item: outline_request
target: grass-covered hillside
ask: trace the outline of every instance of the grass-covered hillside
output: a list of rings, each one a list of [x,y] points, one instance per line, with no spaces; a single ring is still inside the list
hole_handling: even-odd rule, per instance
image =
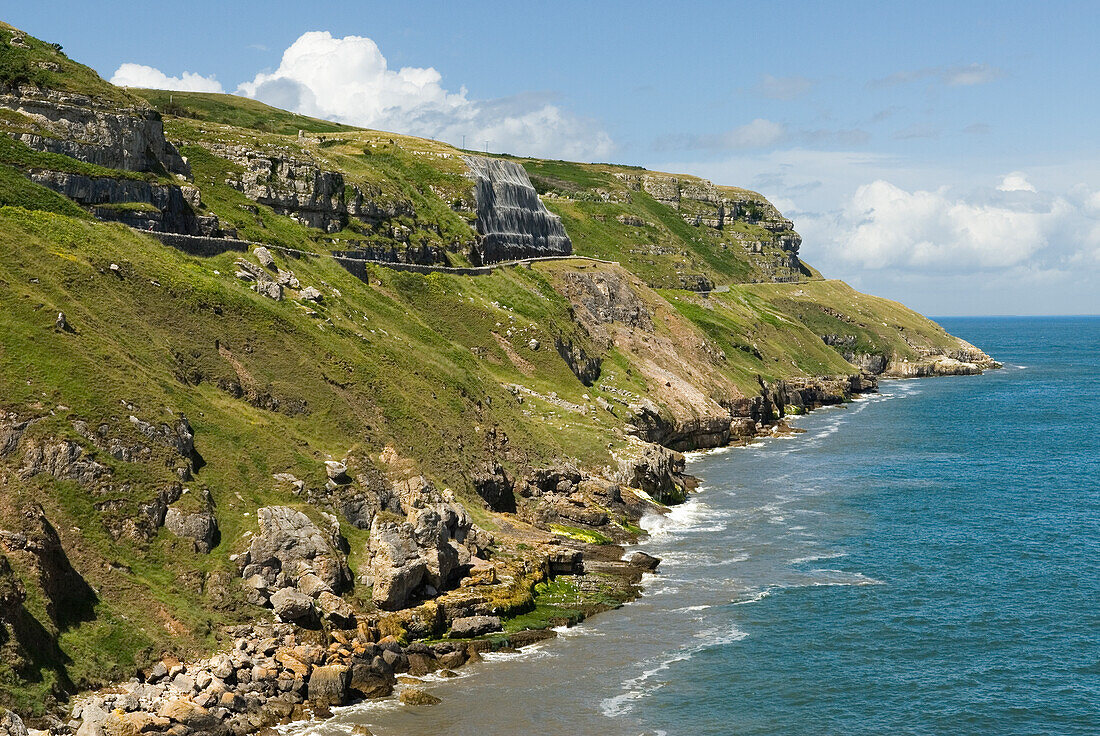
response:
[[[856,374],[867,356],[882,356],[883,367],[972,349],[900,304],[859,294],[841,282],[827,281],[797,258],[798,235],[761,195],[627,166],[518,159],[550,210],[560,216],[578,254],[615,263],[570,258],[499,268],[484,276],[404,272],[371,262],[357,279],[330,256],[333,251],[412,254],[439,265],[464,266],[478,237],[473,185],[460,151],[442,143],[311,119],[234,96],[116,89],[51,45],[0,24],[0,586],[0,705],[33,714],[77,690],[122,679],[166,652],[189,657],[222,647],[224,627],[273,616],[242,584],[241,557],[256,536],[259,508],[289,505],[325,529],[334,520],[353,583],[341,594],[363,622],[377,622],[370,527],[347,509],[368,504],[375,519],[400,525],[402,506],[380,499],[418,475],[453,499],[492,540],[479,551],[504,566],[464,593],[523,621],[551,621],[536,596],[564,585],[532,587],[550,567],[524,557],[551,537],[597,544],[639,533],[624,506],[676,491],[656,482],[675,474],[675,455],[642,440],[689,446],[730,439],[730,421],[757,415],[783,381]],[[49,99],[55,91],[95,96],[95,105],[141,122],[137,135],[156,138],[163,118],[162,158],[183,154],[187,169],[127,168],[112,152],[132,139],[97,130],[95,114],[76,127]],[[200,223],[212,241],[229,234],[253,244],[208,257],[190,255],[111,219]],[[210,550],[162,527],[166,507],[216,520]],[[507,488],[511,506],[487,499],[485,484]],[[429,629],[437,635],[446,617],[428,599]],[[345,481],[326,474],[327,459],[347,463]],[[418,600],[444,592],[421,587]]]

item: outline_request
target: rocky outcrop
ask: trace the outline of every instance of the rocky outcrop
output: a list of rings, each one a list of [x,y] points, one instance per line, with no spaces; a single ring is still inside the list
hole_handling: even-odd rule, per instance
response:
[[[513,512],[517,509],[514,492],[514,482],[499,463],[495,463],[472,476],[472,484],[475,491],[486,503],[490,509],[500,512]]]
[[[345,543],[339,532],[339,525],[335,517],[324,513],[325,529],[320,528],[302,512],[285,506],[274,506],[257,509],[259,533],[254,536],[247,550],[237,560],[248,591],[256,603],[275,603],[278,590],[297,587],[309,600],[324,592],[338,594],[347,589],[352,581],[343,550]]]
[[[558,353],[576,376],[585,386],[592,386],[599,378],[602,365],[601,357],[590,355],[578,340],[560,337],[555,338],[555,346]]]
[[[572,253],[572,244],[559,218],[548,211],[543,204],[523,167],[516,162],[468,155],[465,160],[474,183],[479,240],[469,256],[477,265],[506,260],[532,257],[568,255]]]
[[[201,204],[198,188],[151,182],[138,179],[95,177],[58,171],[34,170],[27,174],[31,180],[63,195],[83,206],[89,207],[99,219],[119,222],[142,230],[198,236],[217,237],[224,235],[216,216],[197,214]]]
[[[686,499],[687,487],[684,479],[685,459],[683,455],[656,444],[647,444],[639,453],[620,461],[619,479],[622,483],[641,490],[660,503],[667,505],[681,503]]]
[[[93,590],[71,563],[67,552],[58,533],[40,506],[35,505],[23,511],[16,524],[0,531],[0,551],[22,561],[32,575],[37,587],[45,596],[47,613],[55,624],[62,625],[81,620],[89,615],[98,598]]]
[[[501,618],[494,616],[470,616],[454,619],[451,624],[450,637],[455,638],[470,638],[501,630],[502,626]]]
[[[142,172],[165,172],[190,178],[190,168],[174,147],[165,138],[160,114],[151,109],[123,108],[86,96],[31,87],[0,89],[0,107],[15,110],[30,119],[44,134],[24,133],[17,138],[34,150],[61,154],[86,162],[110,168]]]
[[[797,255],[802,242],[801,236],[793,230],[793,223],[782,215],[766,198],[755,192],[729,187],[718,187],[704,179],[649,173],[616,173],[629,189],[645,192],[659,202],[679,211],[681,217],[689,226],[713,228],[745,249],[772,281],[783,282],[797,281],[802,273],[802,265]],[[735,228],[738,223],[758,226],[758,230],[751,234]],[[709,287],[701,283],[684,283],[684,289],[705,290]]]
[[[467,513],[449,491],[440,492],[423,477],[416,476],[399,484],[395,490],[403,515],[386,512],[376,514],[371,525],[368,547],[373,600],[378,607],[388,611],[404,608],[416,597],[432,597],[454,584],[460,567],[469,563],[472,555],[478,552],[476,528]]]
[[[212,513],[206,511],[191,513],[185,513],[175,508],[171,508],[166,511],[164,525],[167,530],[178,537],[191,540],[196,550],[202,553],[209,553],[217,543],[219,537],[217,521]]]
[[[26,727],[21,719],[13,712],[0,707],[0,736],[27,736],[28,732]]]
[[[227,182],[256,202],[270,207],[280,214],[289,216],[308,226],[332,233],[344,229],[351,218],[374,225],[400,217],[413,217],[415,213],[410,202],[400,197],[384,195],[380,188],[347,182],[342,173],[323,169],[311,160],[294,155],[288,150],[258,150],[239,145],[216,145],[211,147],[214,153],[239,165],[242,171]]]

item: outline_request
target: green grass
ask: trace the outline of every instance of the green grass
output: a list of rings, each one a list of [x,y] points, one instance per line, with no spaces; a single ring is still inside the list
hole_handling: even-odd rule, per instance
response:
[[[106,82],[93,69],[68,59],[59,45],[43,41],[17,30],[8,24],[0,21],[0,85],[28,84],[41,87],[97,97],[102,102],[127,107],[142,105],[140,100],[127,92]],[[13,34],[21,35],[28,49],[9,44]]]
[[[598,545],[604,545],[612,543],[612,539],[599,531],[561,524],[553,523],[549,525],[551,531],[572,540]]]
[[[162,114],[190,118],[271,133],[296,136],[299,131],[316,134],[337,133],[357,130],[352,126],[304,116],[275,108],[258,101],[236,95],[132,88],[128,92],[145,100]]]
[[[20,141],[15,140],[0,132],[0,163],[22,169],[44,169],[85,175],[91,177],[156,181],[164,179],[154,173],[119,170],[88,163],[60,154],[33,150]]]
[[[78,218],[90,217],[73,201],[45,187],[33,182],[16,169],[8,165],[0,164],[0,206],[15,206],[31,210],[39,210],[56,213]]]

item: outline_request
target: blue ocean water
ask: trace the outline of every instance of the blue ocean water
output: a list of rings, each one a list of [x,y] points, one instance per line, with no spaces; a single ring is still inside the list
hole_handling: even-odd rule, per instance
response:
[[[688,469],[704,480],[700,493],[666,517],[650,519],[646,549],[664,559],[659,574],[646,581],[646,596],[618,611],[604,614],[527,653],[465,668],[459,680],[427,684],[444,703],[416,710],[390,703],[354,707],[309,730],[346,734],[353,724],[367,724],[378,736],[443,732],[451,734],[767,735],[880,734],[1100,734],[1100,437],[1092,420],[1100,388],[1100,318],[941,319],[944,326],[1007,364],[983,376],[884,382],[879,393],[842,408],[826,409],[795,420],[806,433],[694,457]]]

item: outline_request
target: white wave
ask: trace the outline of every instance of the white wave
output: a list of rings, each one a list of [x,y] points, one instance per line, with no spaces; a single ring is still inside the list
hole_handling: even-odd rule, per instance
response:
[[[813,586],[850,586],[881,585],[885,582],[870,577],[857,572],[849,572],[832,569],[814,569],[808,574],[822,574],[828,576],[838,576],[830,579],[809,581],[808,585]]]
[[[498,651],[496,652],[486,652],[481,654],[482,659],[488,662],[506,661],[510,661],[522,659],[529,660],[537,660],[557,656],[557,655],[544,647],[545,642],[539,642],[511,652]]]
[[[757,592],[746,598],[731,601],[731,605],[743,605],[758,602],[770,596],[771,592],[779,586],[770,586],[762,590]]]
[[[849,553],[843,552],[830,552],[795,558],[789,561],[789,564],[798,564],[829,559],[835,559],[848,556]]]
[[[672,667],[676,663],[689,660],[696,654],[708,648],[732,643],[744,639],[748,634],[734,627],[732,630],[712,629],[695,634],[695,638],[706,640],[698,645],[677,652],[671,656],[660,661],[654,666],[643,671],[640,675],[622,682],[623,693],[601,701],[600,708],[604,715],[612,718],[627,714],[633,707],[634,702],[647,696],[667,684],[662,682],[654,683],[649,682],[656,676]]]
[[[706,605],[696,605],[690,606],[674,609],[670,612],[677,613],[696,612],[713,608],[708,604]]]

